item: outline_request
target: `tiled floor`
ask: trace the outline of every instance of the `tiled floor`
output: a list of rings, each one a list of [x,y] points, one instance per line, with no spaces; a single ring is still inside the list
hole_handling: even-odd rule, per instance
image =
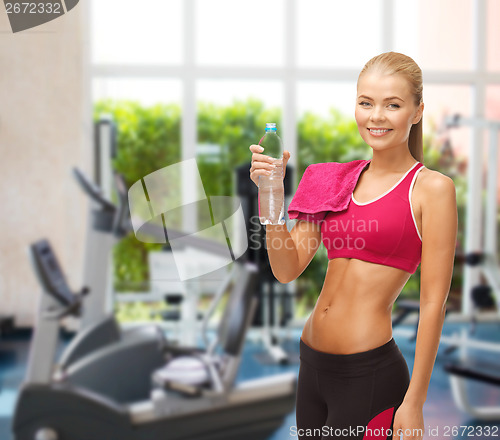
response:
[[[446,353],[444,344],[439,350],[428,393],[428,398],[424,408],[424,416],[426,431],[425,439],[451,439],[455,440],[468,439],[500,439],[500,420],[493,422],[480,422],[460,412],[454,403],[450,389],[449,378],[443,368],[444,363],[458,356],[458,350],[450,354]],[[19,386],[23,380],[29,347],[29,337],[21,334],[0,340],[0,440],[11,440],[10,423]],[[248,342],[245,348],[241,367],[238,376],[238,380],[278,373],[284,371],[292,371],[298,374],[298,363],[284,367],[273,365],[264,365],[259,362],[259,353],[262,353],[262,348],[257,342]],[[471,382],[468,386],[471,401],[479,405],[500,405],[500,387],[487,386],[479,383]],[[411,372],[413,367],[413,360],[415,352],[415,343],[402,336],[398,336],[398,327],[394,332],[394,337],[404,356]],[[479,339],[500,342],[500,324],[479,324],[474,337]],[[293,411],[286,419],[282,427],[268,440],[296,440],[290,429],[296,423]],[[474,352],[472,354],[490,363],[496,362],[498,375],[500,375],[500,353]],[[299,331],[292,331],[292,340],[285,342],[285,347],[297,356],[298,351]],[[445,324],[443,334],[451,334],[461,327],[457,324]],[[491,427],[490,434],[486,434],[487,426]]]

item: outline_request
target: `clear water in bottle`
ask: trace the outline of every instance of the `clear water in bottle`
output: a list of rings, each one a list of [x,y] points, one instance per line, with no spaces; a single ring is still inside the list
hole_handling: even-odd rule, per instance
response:
[[[270,225],[285,224],[284,211],[284,196],[283,173],[283,145],[281,140],[277,134],[276,123],[267,123],[266,126],[265,134],[258,144],[265,149],[262,153],[273,158],[276,166],[270,176],[259,176],[259,219],[261,224],[266,225]]]

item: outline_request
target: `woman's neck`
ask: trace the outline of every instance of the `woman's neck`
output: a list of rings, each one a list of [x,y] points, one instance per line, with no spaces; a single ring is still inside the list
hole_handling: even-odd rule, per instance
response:
[[[379,151],[374,150],[372,159],[371,159],[369,167],[371,172],[384,174],[390,172],[398,173],[401,172],[406,172],[416,161],[407,148],[400,151],[391,150]]]

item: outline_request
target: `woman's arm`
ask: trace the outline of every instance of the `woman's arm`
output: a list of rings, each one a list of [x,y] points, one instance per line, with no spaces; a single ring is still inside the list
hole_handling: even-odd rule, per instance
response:
[[[317,250],[321,242],[320,224],[299,220],[289,233],[286,225],[266,225],[266,243],[269,259],[273,273],[277,280],[284,284],[294,280],[301,274],[311,261]]]
[[[420,312],[416,344],[415,358],[411,381],[404,400],[418,406],[422,407],[426,399],[429,384],[439,345],[440,338],[445,317],[446,303],[451,283],[457,235],[457,212],[455,186],[452,179],[437,172],[430,172],[420,183],[422,198],[422,248],[421,267]]]
[[[319,223],[298,220],[290,233],[285,225],[266,225],[266,245],[271,266],[273,273],[277,280],[284,284],[294,280],[304,271],[316,252],[321,242],[321,235]],[[258,182],[259,176],[267,176],[272,170],[273,159],[265,155],[261,154],[264,149],[258,145],[251,145],[249,148],[252,153],[252,164],[250,170],[250,178],[258,187]],[[290,157],[290,153],[285,150],[283,154],[283,160],[284,176],[286,171],[286,165]]]

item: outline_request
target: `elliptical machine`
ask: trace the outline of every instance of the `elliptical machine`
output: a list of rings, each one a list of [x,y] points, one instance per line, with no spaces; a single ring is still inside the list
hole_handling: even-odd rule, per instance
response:
[[[233,267],[234,281],[216,336],[205,350],[169,346],[158,327],[139,327],[135,345],[132,337],[100,348],[81,357],[71,365],[54,365],[59,323],[64,316],[79,316],[86,295],[93,295],[86,288],[77,293],[71,291],[51,246],[45,239],[31,246],[32,260],[43,289],[25,382],[20,391],[13,420],[14,440],[82,440],[90,438],[112,440],[143,440],[152,438],[168,440],[194,440],[265,439],[281,425],[285,416],[294,408],[296,377],[292,372],[234,384],[246,332],[254,314],[256,302],[254,295],[257,271],[254,265],[235,262]],[[180,371],[175,361],[181,357],[195,365],[200,373],[193,377],[186,370]],[[226,285],[217,296],[217,303],[223,296]]]

